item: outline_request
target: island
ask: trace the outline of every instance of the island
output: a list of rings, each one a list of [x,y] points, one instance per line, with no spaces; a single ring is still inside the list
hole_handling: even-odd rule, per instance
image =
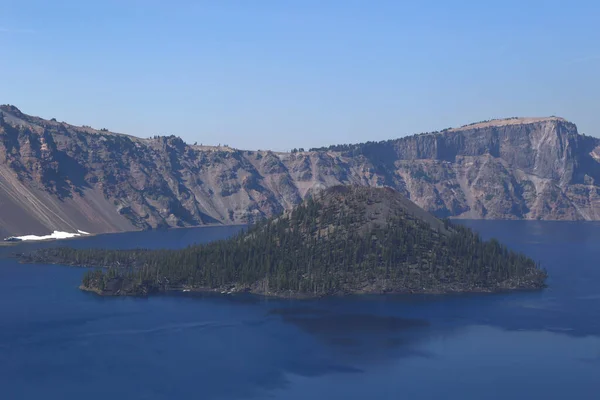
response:
[[[145,295],[173,290],[186,291],[244,292],[281,297],[312,297],[349,294],[487,292],[539,289],[545,287],[546,273],[536,262],[524,255],[510,250],[495,239],[486,241],[467,227],[437,218],[422,209],[398,192],[388,187],[335,186],[316,193],[294,208],[278,216],[260,222],[231,238],[178,250],[124,250],[78,249],[63,247],[42,249],[21,256],[24,262],[37,262],[94,267],[84,274],[81,289],[104,295]]]

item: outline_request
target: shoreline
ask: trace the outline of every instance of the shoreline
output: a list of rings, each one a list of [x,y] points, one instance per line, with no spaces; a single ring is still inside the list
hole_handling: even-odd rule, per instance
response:
[[[25,243],[50,243],[88,238],[105,235],[114,235],[132,233],[139,233],[157,231],[165,231],[185,229],[211,228],[214,227],[245,227],[253,225],[251,224],[238,223],[234,224],[217,224],[214,223],[202,225],[179,227],[157,228],[137,230],[131,230],[115,232],[111,232],[91,233],[84,235],[61,239],[28,240],[16,241],[8,241],[0,240],[0,246],[13,246]],[[495,221],[518,222],[554,223],[583,223],[600,224],[600,220],[578,220],[556,219],[545,219],[541,220],[535,219],[523,219],[483,218],[467,218],[460,216],[450,216],[448,219],[459,223],[467,221]]]
[[[154,232],[158,231],[160,232],[183,229],[195,229],[224,227],[245,227],[250,225],[248,224],[204,224],[206,225],[188,226],[171,226],[167,228],[159,228],[114,232],[89,233],[85,235],[82,235],[65,238],[42,239],[38,240],[20,240],[14,241],[0,240],[0,246],[10,247],[11,246],[17,246],[24,243],[58,243],[67,242],[71,240],[77,240],[106,235],[121,235],[129,233],[133,233]]]
[[[153,295],[175,293],[207,293],[226,296],[240,294],[248,294],[265,298],[280,299],[303,300],[310,300],[326,298],[342,298],[352,296],[383,296],[422,295],[435,296],[477,294],[496,294],[520,292],[527,292],[540,291],[548,288],[548,285],[510,288],[486,288],[435,290],[434,289],[418,290],[363,291],[355,291],[318,294],[291,292],[267,292],[246,288],[230,290],[223,288],[183,287],[173,287],[150,290],[143,293],[135,292],[121,292],[120,290],[114,293],[96,288],[84,286],[82,283],[78,288],[83,291],[90,292],[103,297],[149,297]]]
[[[248,224],[211,224],[193,226],[177,227],[159,228],[113,232],[91,233],[65,238],[58,238],[34,240],[29,240],[7,241],[3,239],[0,242],[0,246],[13,246],[25,243],[46,243],[65,242],[71,240],[83,239],[88,238],[106,235],[114,235],[134,233],[140,233],[158,231],[164,231],[207,228],[222,227],[245,227],[250,225]],[[8,236],[9,238],[14,236]]]

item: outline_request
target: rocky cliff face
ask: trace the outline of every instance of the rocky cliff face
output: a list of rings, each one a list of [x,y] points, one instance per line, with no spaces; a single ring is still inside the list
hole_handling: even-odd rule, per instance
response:
[[[497,120],[434,133],[424,134],[384,142],[337,146],[305,152],[287,153],[236,150],[228,147],[191,146],[174,136],[145,139],[28,116],[11,106],[0,106],[0,235],[43,234],[53,230],[82,230],[95,233],[164,227],[181,227],[217,223],[223,224],[246,223],[290,209],[313,191],[340,184],[393,187],[427,210],[439,216],[470,218],[600,220],[600,198],[597,183],[600,178],[600,139],[578,135],[575,125],[559,118]]]

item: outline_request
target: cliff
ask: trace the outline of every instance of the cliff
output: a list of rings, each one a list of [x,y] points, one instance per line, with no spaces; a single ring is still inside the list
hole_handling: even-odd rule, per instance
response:
[[[311,192],[339,184],[393,187],[436,216],[464,218],[600,220],[600,206],[597,182],[600,177],[600,140],[578,134],[575,125],[559,118],[497,120],[434,133],[423,134],[382,142],[335,146],[325,149],[288,153],[237,150],[232,148],[188,145],[175,136],[145,139],[26,115],[13,106],[0,106],[0,235],[45,234],[54,230],[69,231],[81,230],[94,233],[165,227],[179,227],[213,224],[247,223],[278,214],[298,204]]]

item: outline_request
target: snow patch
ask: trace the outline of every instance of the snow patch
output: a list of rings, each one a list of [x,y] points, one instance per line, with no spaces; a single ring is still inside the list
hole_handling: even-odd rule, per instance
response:
[[[39,236],[37,235],[30,235],[18,236],[10,237],[3,240],[7,241],[34,241],[45,240],[60,239],[64,239],[71,238],[83,235],[89,235],[89,233],[82,231],[78,230],[78,233],[72,233],[60,231],[54,231],[52,234]]]

